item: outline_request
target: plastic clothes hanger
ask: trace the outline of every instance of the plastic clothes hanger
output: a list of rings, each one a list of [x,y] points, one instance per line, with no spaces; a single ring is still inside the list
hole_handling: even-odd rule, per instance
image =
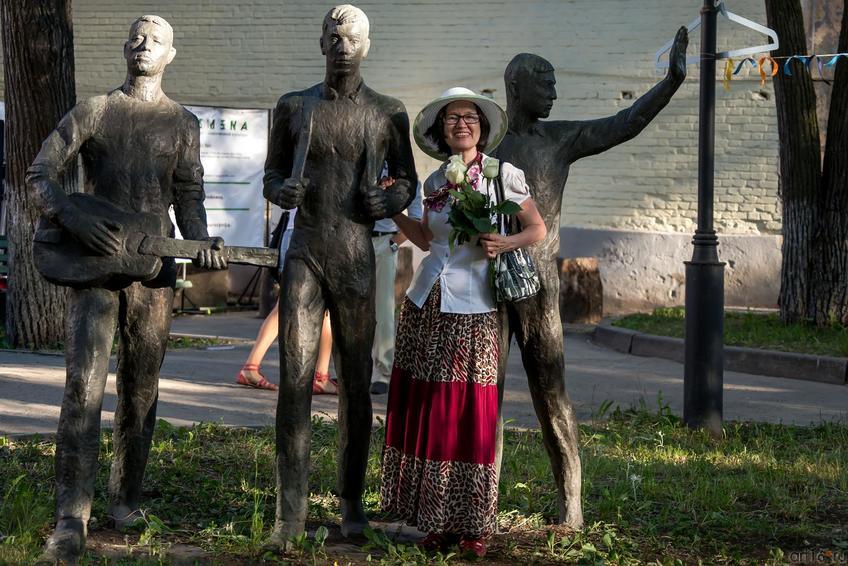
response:
[[[718,13],[731,21],[768,36],[771,43],[762,45],[720,52],[716,52],[716,60],[756,54],[775,50],[780,46],[777,34],[774,30],[729,11],[723,2],[718,2],[716,6]],[[657,70],[665,69],[669,65],[667,60],[661,62],[661,57],[670,50],[673,44],[672,39],[656,52],[655,59],[655,66]],[[699,15],[686,27],[690,33],[701,25],[701,16]],[[687,56],[686,64],[699,63],[701,55]]]

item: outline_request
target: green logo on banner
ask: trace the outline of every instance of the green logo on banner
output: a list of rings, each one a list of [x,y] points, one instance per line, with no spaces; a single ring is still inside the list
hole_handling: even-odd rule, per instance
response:
[[[231,120],[227,121],[223,119],[198,119],[200,129],[218,130],[227,131],[248,131],[248,121],[243,121]]]

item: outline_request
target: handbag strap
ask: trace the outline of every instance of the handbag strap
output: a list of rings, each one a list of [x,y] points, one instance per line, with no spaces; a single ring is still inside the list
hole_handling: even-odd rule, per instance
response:
[[[510,235],[516,233],[517,231],[514,217],[507,218],[507,216],[503,214],[497,214],[498,220],[497,220],[499,232],[503,235]],[[498,166],[498,172],[494,181],[495,183],[497,204],[503,203],[506,199],[501,176],[503,161],[499,159]]]
[[[291,213],[291,210],[284,210],[277,224],[272,232],[268,247],[275,249],[279,247],[282,235],[287,227]]]

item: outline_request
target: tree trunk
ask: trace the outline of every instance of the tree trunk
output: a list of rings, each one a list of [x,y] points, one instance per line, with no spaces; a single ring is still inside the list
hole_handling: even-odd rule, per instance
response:
[[[815,233],[818,250],[814,267],[815,287],[814,319],[819,326],[834,322],[848,323],[848,61],[841,57],[836,67],[830,106],[818,214],[819,224]],[[837,52],[848,52],[848,10],[844,10]]]
[[[783,245],[780,295],[778,301],[783,322],[814,319],[814,310],[812,269],[814,260],[817,194],[821,178],[821,166],[819,132],[816,111],[816,99],[811,78],[799,65],[790,78],[780,71],[774,78],[780,147],[780,176],[779,183],[783,214]],[[781,46],[775,55],[783,56],[807,53],[802,11],[799,0],[765,0],[768,25],[777,32]]]
[[[32,260],[32,240],[35,223],[39,216],[39,209],[25,183],[25,172],[34,159],[43,141],[75,102],[74,61],[71,0],[2,0],[2,36],[5,74],[6,112],[5,150],[8,163],[5,198],[10,258],[9,288],[6,321],[7,336],[12,346],[40,348],[57,345],[63,341],[63,327],[65,295],[64,289],[49,284],[35,271]],[[64,182],[65,189],[70,192],[76,185],[76,168],[72,167]]]
[[[808,47],[811,53],[837,53],[840,31],[840,24],[844,7],[844,0],[800,0],[805,13],[805,27],[808,31]],[[820,143],[823,160],[826,143],[826,134],[834,74],[834,70],[824,67],[821,78],[816,70],[814,74],[814,86],[817,97],[817,114],[820,133]]]

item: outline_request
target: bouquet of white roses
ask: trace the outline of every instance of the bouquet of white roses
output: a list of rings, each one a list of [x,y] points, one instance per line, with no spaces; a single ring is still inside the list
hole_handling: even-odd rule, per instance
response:
[[[449,238],[449,245],[452,250],[455,245],[464,243],[481,234],[497,232],[497,227],[493,220],[496,215],[513,215],[521,211],[520,205],[508,200],[492,205],[488,196],[477,189],[481,181],[481,176],[491,181],[498,176],[499,166],[498,159],[488,158],[481,162],[479,158],[467,166],[459,155],[454,155],[450,158],[445,175],[450,184],[451,208],[448,217],[448,221],[452,228]]]

